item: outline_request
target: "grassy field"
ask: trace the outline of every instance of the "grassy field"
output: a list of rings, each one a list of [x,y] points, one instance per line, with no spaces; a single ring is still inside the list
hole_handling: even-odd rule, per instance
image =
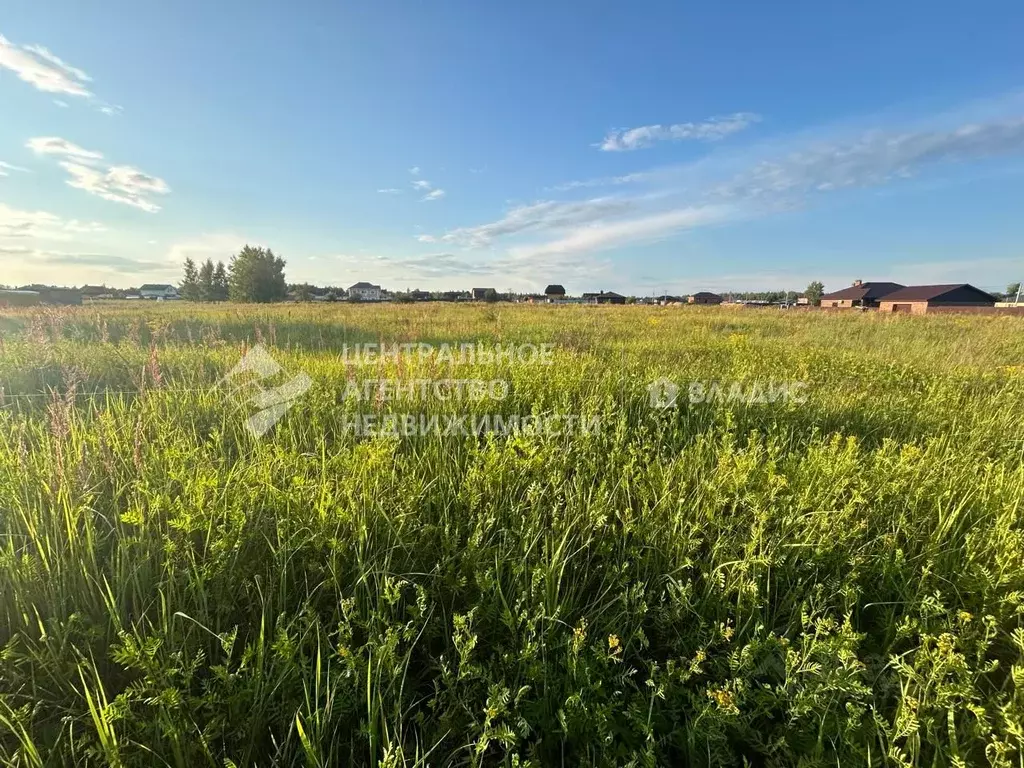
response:
[[[12,766],[337,766],[1024,765],[1024,319],[962,316],[899,317],[705,308],[465,306],[452,305],[220,307],[126,304],[104,307],[0,311],[0,761]],[[554,433],[530,427],[508,434],[359,435],[345,427],[354,412],[578,414],[600,424],[597,430]],[[313,382],[269,432],[257,438],[245,428],[253,409],[221,379],[258,344],[283,368],[264,388],[306,372]],[[360,367],[344,357],[345,344],[392,343],[554,344],[552,365],[503,360],[460,365],[432,356],[390,358]],[[347,395],[351,382],[448,378],[506,381],[505,399],[401,402]],[[801,400],[689,402],[689,384],[770,382],[801,382]],[[652,408],[646,386],[662,376],[683,388],[674,408]]]

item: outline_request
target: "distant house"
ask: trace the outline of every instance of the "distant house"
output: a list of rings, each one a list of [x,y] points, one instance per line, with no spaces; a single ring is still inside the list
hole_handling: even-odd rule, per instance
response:
[[[820,305],[827,308],[879,307],[881,300],[894,292],[905,288],[900,284],[889,282],[864,282],[857,279],[849,288],[822,295]]]
[[[625,297],[617,293],[601,291],[596,293],[593,292],[585,293],[582,296],[584,303],[591,304],[625,304]]]
[[[949,307],[995,307],[996,297],[968,284],[948,284],[946,285],[908,286],[887,294],[879,303],[879,310],[883,312],[893,312],[917,314],[923,314],[934,308]]]
[[[565,298],[566,292],[563,286],[558,284],[552,284],[547,286],[544,292],[545,297],[549,302],[553,302],[562,300]]]
[[[702,305],[718,305],[723,302],[723,298],[719,295],[709,292],[698,292],[689,296],[687,300],[689,304]]]
[[[431,293],[423,290],[416,289],[409,292],[408,297],[414,301],[427,301],[431,299]]]
[[[491,288],[473,288],[471,292],[472,299],[476,301],[481,301],[490,296],[496,294],[495,289]]]
[[[655,302],[660,305],[667,305],[672,304],[681,303],[681,298],[665,294],[667,295],[663,295],[654,297]]]
[[[364,282],[358,282],[348,288],[349,297],[361,301],[381,301],[382,297],[382,290],[380,286]]]
[[[177,290],[173,285],[165,284],[145,284],[139,287],[139,293],[143,299],[162,300],[171,300],[178,299],[179,295]]]
[[[82,296],[87,299],[110,298],[113,296],[112,290],[104,286],[83,285],[79,290]]]

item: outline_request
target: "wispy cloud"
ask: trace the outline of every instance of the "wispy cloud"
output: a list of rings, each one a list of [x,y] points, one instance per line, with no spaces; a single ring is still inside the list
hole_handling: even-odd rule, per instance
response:
[[[67,241],[79,238],[83,235],[91,235],[106,232],[106,227],[98,222],[85,222],[74,219],[66,220],[50,212],[19,209],[0,203],[0,238],[21,240],[28,239],[59,241]]]
[[[18,78],[39,90],[48,93],[64,94],[70,96],[89,98],[93,95],[87,85],[92,80],[85,72],[66,63],[44,47],[36,45],[19,46],[0,35],[0,67],[13,72]]]
[[[798,196],[856,187],[876,186],[898,179],[911,177],[932,166],[948,163],[975,161],[1024,151],[1024,118],[982,123],[971,123],[951,128],[893,133],[871,132],[852,140],[822,143],[787,155],[777,160],[765,160],[713,189],[713,193],[730,198],[762,198],[768,196]]]
[[[585,180],[578,180],[561,183],[549,188],[550,191],[567,191],[584,188],[590,188],[628,184],[639,182],[648,178],[648,174],[641,172],[622,175],[603,177]]]
[[[10,172],[19,172],[26,173],[30,171],[25,168],[1,161],[0,162],[0,177],[8,176]]]
[[[102,153],[85,149],[67,140],[57,137],[35,137],[26,142],[26,146],[37,154],[62,156],[84,160],[99,160],[103,157]]]
[[[388,195],[400,194],[403,190],[396,188],[381,188],[376,191],[380,194],[390,194]]]
[[[38,154],[67,158],[58,163],[71,177],[65,182],[70,186],[79,189],[106,200],[132,206],[151,213],[159,211],[161,207],[150,198],[155,195],[166,195],[171,191],[166,181],[129,165],[110,165],[105,167],[99,163],[103,158],[102,153],[88,150],[59,137],[37,137],[29,140],[25,145]]]
[[[713,117],[702,122],[690,122],[667,125],[650,125],[626,129],[618,129],[609,133],[602,142],[595,144],[603,151],[629,151],[649,147],[659,141],[679,141],[688,140],[717,141],[747,128],[761,119],[759,115],[747,112],[738,112],[727,116]]]
[[[168,265],[160,262],[138,260],[115,255],[58,251],[36,251],[32,254],[40,260],[49,264],[63,266],[92,267],[98,267],[122,274],[130,274],[142,272],[168,272]]]
[[[502,218],[485,224],[458,228],[443,234],[420,236],[421,242],[446,242],[472,249],[494,247],[499,241],[510,258],[541,258],[552,255],[587,257],[600,251],[662,239],[682,231],[762,216],[811,204],[818,195],[835,194],[844,189],[893,184],[935,168],[1024,153],[1024,117],[1004,117],[968,122],[962,118],[900,131],[876,131],[809,141],[805,138],[781,150],[778,141],[766,142],[732,153],[705,158],[693,163],[559,185],[563,191],[602,186],[629,186],[630,193],[578,201],[547,200],[510,209]]]
[[[443,189],[435,188],[430,181],[423,179],[418,179],[411,182],[411,186],[416,190],[427,193],[419,199],[421,202],[438,200],[444,197],[446,193]],[[416,168],[415,170],[417,174],[420,170]]]
[[[140,170],[130,166],[111,166],[105,171],[99,171],[94,168],[77,163],[63,161],[60,164],[71,177],[66,184],[109,201],[123,203],[151,213],[159,211],[161,207],[149,199],[150,195],[158,194],[162,195],[170,192],[170,188],[163,179],[147,174]]]
[[[38,45],[17,45],[0,34],[0,69],[5,69],[43,93],[58,94],[83,99],[105,114],[116,115],[122,111],[122,107],[102,101],[90,90],[92,79],[85,71],[66,62],[45,47]],[[54,99],[57,106],[68,107],[67,102],[61,99]]]
[[[635,208],[634,202],[617,198],[604,198],[569,202],[543,201],[510,209],[500,220],[481,225],[455,229],[439,237],[441,241],[455,243],[473,248],[488,246],[497,238],[525,233],[563,229],[596,221],[623,214]]]
[[[509,248],[509,255],[514,258],[528,258],[542,255],[591,253],[630,243],[658,240],[685,230],[722,222],[732,216],[732,211],[726,206],[707,205],[686,207],[612,222],[605,222],[574,228],[562,237],[545,242]]]
[[[160,279],[172,279],[178,271],[160,262],[140,260],[122,255],[91,251],[63,250],[0,243],[0,263],[6,283],[21,284],[39,282],[69,285],[91,283],[104,283],[110,280],[120,283]]]
[[[411,175],[418,176],[421,172],[421,168],[418,166],[414,166],[410,168],[409,167],[409,172]]]

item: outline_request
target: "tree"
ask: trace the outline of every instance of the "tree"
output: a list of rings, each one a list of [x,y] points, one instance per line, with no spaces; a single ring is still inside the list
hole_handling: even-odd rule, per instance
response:
[[[804,294],[811,305],[818,306],[824,293],[824,285],[819,281],[812,281],[807,287]]]
[[[1006,301],[1011,302],[1016,301],[1021,290],[1021,286],[1020,282],[1008,284],[1006,291]]]
[[[218,301],[227,301],[229,293],[229,285],[227,273],[224,263],[219,260],[214,268],[212,286],[213,300]]]
[[[214,285],[213,281],[215,268],[211,258],[205,261],[199,269],[199,289],[200,301],[208,302],[214,300]]]
[[[287,286],[284,274],[285,261],[274,255],[271,249],[246,245],[238,254],[232,257],[228,270],[229,296],[232,301],[263,303],[285,300],[287,293]]]
[[[187,258],[184,265],[184,274],[182,282],[179,285],[179,291],[182,299],[190,301],[196,301],[200,300],[200,289],[198,273],[195,263],[191,258]]]

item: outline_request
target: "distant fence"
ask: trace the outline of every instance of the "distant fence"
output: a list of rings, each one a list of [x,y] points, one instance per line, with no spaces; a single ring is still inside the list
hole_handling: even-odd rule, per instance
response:
[[[958,314],[1005,315],[1020,316],[1024,316],[1024,306],[1010,307],[977,307],[967,306],[963,307],[949,306],[928,307],[927,313]]]
[[[964,306],[930,306],[925,314],[960,314],[993,315],[1024,316],[1024,306],[1008,307]],[[846,313],[879,312],[878,308],[874,307],[864,308],[806,306],[802,305],[790,308],[830,313]],[[904,313],[885,312],[884,314],[908,314]]]

